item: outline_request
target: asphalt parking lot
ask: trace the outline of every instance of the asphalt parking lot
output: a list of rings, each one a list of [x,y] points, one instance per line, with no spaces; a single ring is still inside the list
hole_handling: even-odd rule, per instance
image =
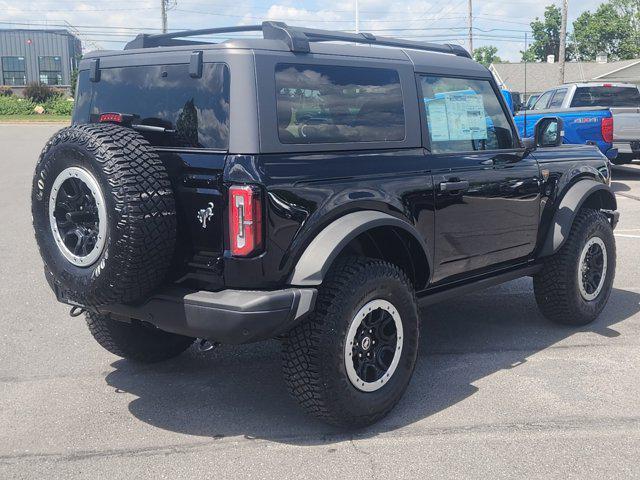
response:
[[[618,253],[617,273],[612,297],[597,323],[577,330],[550,324],[537,312],[530,279],[523,279],[434,306],[423,313],[420,357],[413,380],[399,406],[383,422],[356,434],[345,434],[305,416],[287,395],[280,372],[279,343],[274,342],[238,347],[227,346],[202,354],[194,348],[175,360],[149,367],[132,364],[105,352],[93,341],[82,319],[68,317],[68,308],[56,302],[43,277],[41,263],[32,233],[29,199],[34,162],[45,141],[60,125],[1,126],[0,131],[0,432],[0,478],[277,478],[477,478],[640,479],[640,271],[638,264],[640,245],[640,164],[615,168],[613,184],[622,216],[616,234]]]

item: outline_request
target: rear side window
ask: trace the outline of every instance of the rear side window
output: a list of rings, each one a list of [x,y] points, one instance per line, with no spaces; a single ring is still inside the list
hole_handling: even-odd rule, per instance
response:
[[[390,69],[290,64],[278,64],[276,68],[276,85],[278,130],[280,141],[286,144],[296,144],[401,141],[405,138],[405,124],[402,94],[398,72]]]
[[[552,95],[553,95],[554,91],[548,91],[541,95],[538,99],[533,106],[532,110],[543,110],[547,108],[547,105]]]
[[[548,108],[560,108],[562,105],[567,92],[567,88],[563,88],[555,91],[555,96],[554,94],[553,98],[549,104]]]
[[[578,87],[572,100],[571,107],[589,107],[593,106],[612,107],[636,107],[640,106],[640,90],[636,87],[595,86],[591,87]]]
[[[77,111],[73,119],[81,122],[97,122],[101,113],[113,112],[134,115],[136,123],[163,127],[171,131],[166,133],[142,133],[152,144],[158,146],[222,149],[228,149],[229,125],[229,85],[230,81],[228,67],[223,64],[205,64],[201,78],[190,78],[187,65],[144,66],[102,69],[99,82],[89,82],[85,75],[80,76]],[[77,118],[87,101],[90,102],[89,119]],[[88,99],[87,88],[91,92]]]
[[[429,138],[430,149],[432,153],[468,152],[470,151],[511,149],[515,147],[514,134],[511,126],[494,90],[488,80],[481,80],[427,76],[421,76],[421,84]]]

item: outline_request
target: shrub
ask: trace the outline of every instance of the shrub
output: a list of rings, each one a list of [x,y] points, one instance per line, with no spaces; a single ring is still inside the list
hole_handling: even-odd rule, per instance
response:
[[[27,99],[24,99],[13,96],[0,96],[0,115],[29,115],[34,113],[35,103]]]
[[[63,88],[57,87],[53,87],[52,90],[54,96],[65,97],[66,99],[67,95],[67,90],[66,90]]]
[[[4,86],[0,86],[0,96],[7,97],[8,97],[12,96],[14,92],[13,91],[11,88],[12,87]]]
[[[61,96],[59,96],[49,100],[43,104],[45,109],[45,113],[49,114],[58,115],[71,115],[72,113],[74,102],[65,98]]]
[[[47,85],[43,84],[35,83],[31,83],[24,89],[24,96],[33,102],[38,103],[44,103],[50,99],[54,97],[60,95],[56,91]]]

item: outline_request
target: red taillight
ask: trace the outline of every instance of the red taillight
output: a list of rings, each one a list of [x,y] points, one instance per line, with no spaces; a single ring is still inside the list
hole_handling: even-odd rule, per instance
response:
[[[99,120],[100,123],[105,123],[110,122],[117,123],[121,123],[123,122],[123,118],[122,114],[118,113],[104,113],[100,115]]]
[[[601,122],[601,132],[603,140],[608,143],[613,143],[613,118],[603,118]]]
[[[613,86],[612,84],[606,83],[602,85],[605,88],[612,88]]]
[[[246,257],[258,251],[262,246],[262,205],[261,192],[258,187],[246,186],[232,186],[229,190],[229,222],[230,248],[232,256],[239,256]]]

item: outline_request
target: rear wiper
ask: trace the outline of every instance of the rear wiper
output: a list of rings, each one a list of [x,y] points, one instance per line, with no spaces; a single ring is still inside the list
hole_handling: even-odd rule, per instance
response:
[[[159,126],[155,126],[139,124],[131,124],[131,128],[135,130],[145,132],[162,133],[171,134],[175,133],[175,130]]]

